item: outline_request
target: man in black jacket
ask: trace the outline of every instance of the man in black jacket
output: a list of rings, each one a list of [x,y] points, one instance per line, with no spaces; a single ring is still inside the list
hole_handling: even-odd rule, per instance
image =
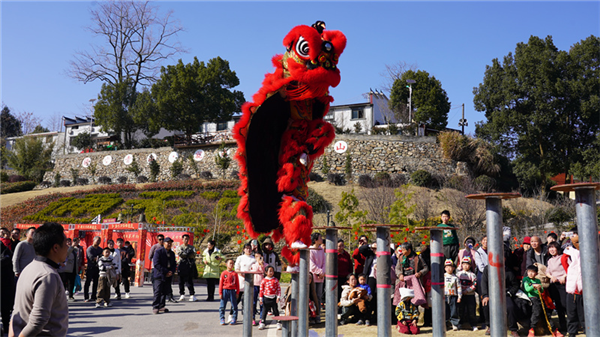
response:
[[[523,312],[522,307],[522,303],[517,303],[522,300],[515,296],[520,287],[520,282],[512,267],[513,259],[505,257],[505,263],[507,263],[505,270],[506,294],[506,304],[509,329],[512,337],[518,337],[518,319],[527,316],[527,312]],[[486,265],[482,274],[481,291],[481,295],[486,327],[487,325],[486,335],[490,334],[489,324],[490,320],[489,313],[489,296],[488,275],[489,265]]]
[[[163,246],[157,249],[154,254],[153,259],[154,268],[153,269],[153,287],[154,297],[152,305],[154,314],[157,314],[161,312],[170,312],[165,308],[166,304],[166,298],[168,293],[172,277],[176,269],[175,254],[171,249],[172,245],[172,241],[170,237],[166,237],[163,242]]]
[[[121,263],[121,271],[122,281],[124,288],[125,294],[125,298],[130,298],[130,265],[131,261],[135,256],[135,251],[131,245],[129,241],[124,242],[123,238],[117,238],[117,247],[120,251]]]

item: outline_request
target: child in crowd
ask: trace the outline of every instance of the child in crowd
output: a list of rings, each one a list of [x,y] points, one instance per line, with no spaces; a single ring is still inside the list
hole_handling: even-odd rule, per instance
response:
[[[275,271],[273,266],[266,266],[266,276],[260,284],[259,302],[263,308],[261,315],[261,320],[258,329],[262,331],[265,327],[265,324],[267,313],[272,309],[275,316],[279,316],[278,304],[281,296],[281,288],[278,280],[274,277]],[[281,323],[277,321],[277,331],[282,329]]]
[[[370,315],[371,309],[370,302],[373,296],[372,295],[371,289],[369,285],[367,283],[367,279],[366,275],[362,274],[359,274],[358,278],[358,282],[359,282],[358,286],[366,291],[368,296],[368,301],[365,301],[365,305],[367,309],[367,311],[365,315],[365,324],[366,326],[370,326]]]
[[[413,304],[411,300],[414,296],[414,290],[406,288],[400,288],[400,301],[396,307],[395,313],[398,321],[397,326],[398,331],[403,334],[419,334],[420,330],[417,325],[419,317],[419,312],[418,307]]]
[[[451,259],[446,259],[445,264],[444,285],[446,308],[446,321],[450,321],[453,331],[457,331],[460,319],[458,312],[458,305],[460,304],[462,295],[462,288],[456,275],[454,275],[454,264]]]
[[[543,291],[542,287],[541,280],[536,277],[538,273],[538,268],[534,265],[527,266],[527,276],[522,279],[524,292],[529,298],[532,304],[532,312],[530,320],[530,328],[528,337],[535,337],[535,329],[544,312],[544,308],[542,307],[544,304],[541,300],[540,295]],[[546,310],[546,314],[548,321],[551,325],[552,331],[556,330],[553,320],[550,318],[551,310]]]
[[[226,265],[227,269],[223,271],[220,277],[219,287],[220,305],[219,311],[220,317],[220,324],[225,326],[225,319],[224,315],[226,307],[228,301],[231,302],[231,307],[233,311],[232,316],[232,320],[230,321],[230,325],[236,324],[237,316],[237,296],[239,293],[239,281],[237,273],[233,270],[234,266],[234,262],[233,259],[226,259]]]
[[[115,267],[111,255],[111,251],[109,248],[105,248],[102,253],[102,255],[98,261],[99,273],[99,278],[98,282],[99,284],[96,303],[96,308],[100,308],[103,306],[101,304],[104,300],[104,306],[111,307],[110,297],[111,287],[112,283],[116,281],[112,278],[116,277]],[[111,279],[111,274],[113,276]]]
[[[474,331],[478,331],[476,315],[476,305],[475,292],[477,281],[476,275],[470,270],[471,268],[472,262],[470,257],[464,257],[461,264],[462,270],[458,271],[456,275],[460,282],[462,289],[461,288],[462,296],[459,305],[460,311],[459,315],[463,321],[468,321]]]
[[[354,318],[358,320],[356,325],[362,325],[366,323],[365,320],[368,321],[368,309],[366,305],[365,297],[369,298],[366,291],[358,285],[357,279],[354,274],[349,274],[347,277],[347,285],[342,285],[342,294],[338,305],[343,307],[343,313],[339,322],[340,326],[348,323],[350,316],[354,316]]]
[[[256,261],[251,267],[251,272],[258,272],[261,274],[254,274],[254,291],[253,295],[254,295],[253,303],[254,307],[252,325],[256,325],[255,317],[257,313],[263,314],[262,313],[263,307],[262,303],[260,306],[260,310],[257,312],[256,305],[257,305],[261,283],[264,278],[265,268],[266,264],[264,262],[261,252],[255,253],[255,257]]]

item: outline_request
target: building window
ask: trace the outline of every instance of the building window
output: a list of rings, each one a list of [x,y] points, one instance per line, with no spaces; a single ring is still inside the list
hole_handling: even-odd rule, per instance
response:
[[[218,123],[217,124],[217,131],[221,131],[226,130],[228,129],[227,124],[228,126],[228,122],[220,122]]]
[[[364,114],[363,109],[357,108],[353,109],[352,110],[352,119],[362,119],[364,118]]]
[[[327,114],[325,115],[323,119],[326,121],[334,121],[335,117],[334,119],[334,110],[329,110]]]

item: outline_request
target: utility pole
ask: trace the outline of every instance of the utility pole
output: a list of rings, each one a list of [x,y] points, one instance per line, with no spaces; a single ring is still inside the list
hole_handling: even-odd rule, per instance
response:
[[[409,89],[409,121],[408,119],[409,125],[412,125],[412,84],[415,83],[416,83],[416,81],[411,79],[409,79],[405,81],[409,84],[405,87],[408,87]]]
[[[462,117],[459,122],[458,125],[462,127],[462,134],[464,137],[464,130],[465,126],[468,126],[468,122],[467,121],[464,117],[464,108],[465,106],[463,102],[462,107]]]

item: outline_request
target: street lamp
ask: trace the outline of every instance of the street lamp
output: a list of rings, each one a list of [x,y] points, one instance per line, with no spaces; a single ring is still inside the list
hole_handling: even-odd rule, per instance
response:
[[[412,84],[415,83],[416,83],[416,81],[411,79],[409,79],[405,81],[409,84],[407,86],[409,89],[409,125],[413,124],[412,123]]]

